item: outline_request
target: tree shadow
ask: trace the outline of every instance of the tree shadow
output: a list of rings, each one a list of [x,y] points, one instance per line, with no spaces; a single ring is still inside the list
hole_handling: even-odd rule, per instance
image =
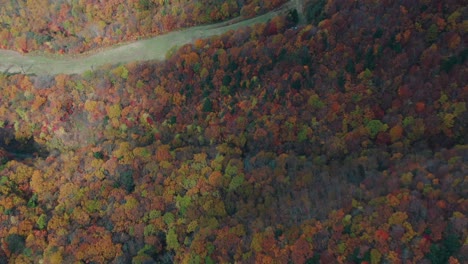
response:
[[[20,160],[32,159],[40,157],[44,158],[48,156],[48,151],[41,145],[34,141],[33,137],[17,139],[15,136],[13,128],[0,128],[0,150],[4,150],[8,156],[8,160]]]

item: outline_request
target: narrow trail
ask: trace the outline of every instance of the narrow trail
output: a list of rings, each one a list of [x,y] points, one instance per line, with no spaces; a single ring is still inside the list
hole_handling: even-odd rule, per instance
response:
[[[264,23],[270,19],[298,6],[299,0],[292,0],[275,10],[260,16],[238,22],[232,22],[239,19],[208,25],[198,26],[184,29],[155,37],[134,42],[111,47],[90,55],[74,57],[71,55],[53,56],[42,54],[21,54],[17,52],[9,50],[0,50],[0,72],[9,73],[18,73],[42,75],[69,74],[79,74],[106,64],[117,64],[135,61],[164,60],[167,52],[174,46],[181,46],[195,40],[222,34],[230,30],[234,30],[259,23]]]

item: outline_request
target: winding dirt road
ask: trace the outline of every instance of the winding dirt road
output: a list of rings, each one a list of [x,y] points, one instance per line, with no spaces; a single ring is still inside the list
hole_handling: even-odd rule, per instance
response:
[[[91,55],[75,57],[68,55],[56,56],[56,57],[37,54],[35,55],[28,54],[24,55],[14,51],[6,50],[0,50],[0,72],[9,73],[18,73],[42,75],[53,75],[61,73],[68,74],[79,74],[97,67],[107,64],[117,64],[135,61],[164,60],[167,52],[174,46],[181,46],[185,44],[190,43],[197,39],[205,38],[222,34],[231,30],[235,30],[239,28],[265,22],[274,17],[291,9],[299,7],[300,0],[292,0],[275,10],[260,16],[238,22],[238,19],[215,24],[193,27],[177,31],[147,39],[108,48]]]

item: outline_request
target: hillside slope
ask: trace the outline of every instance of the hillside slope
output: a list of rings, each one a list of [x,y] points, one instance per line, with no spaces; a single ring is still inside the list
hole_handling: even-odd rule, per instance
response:
[[[131,63],[118,66],[106,66],[81,75],[31,76],[0,76],[0,124],[18,139],[33,137],[37,144],[50,150],[47,157],[39,156],[23,161],[13,159],[3,162],[0,180],[0,236],[2,240],[0,256],[13,262],[35,262],[160,263],[467,263],[468,160],[466,103],[468,96],[466,57],[465,7],[456,1],[336,1],[324,1],[320,9],[307,11],[324,18],[295,29],[289,18],[277,17],[264,24],[185,45],[164,62]]]

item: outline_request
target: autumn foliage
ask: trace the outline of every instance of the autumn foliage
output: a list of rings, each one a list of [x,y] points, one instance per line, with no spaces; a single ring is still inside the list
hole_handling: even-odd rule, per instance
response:
[[[464,36],[463,6],[455,1],[366,1],[338,1],[324,1],[323,20],[294,28],[288,17],[278,17],[268,22],[183,46],[165,61],[106,66],[80,75],[66,76],[0,75],[0,128],[10,130],[17,139],[33,137],[36,143],[48,149],[48,155],[8,160],[0,165],[0,258],[20,263],[235,263],[467,263],[467,244],[468,202],[466,198],[467,119],[466,50],[458,36]]]

